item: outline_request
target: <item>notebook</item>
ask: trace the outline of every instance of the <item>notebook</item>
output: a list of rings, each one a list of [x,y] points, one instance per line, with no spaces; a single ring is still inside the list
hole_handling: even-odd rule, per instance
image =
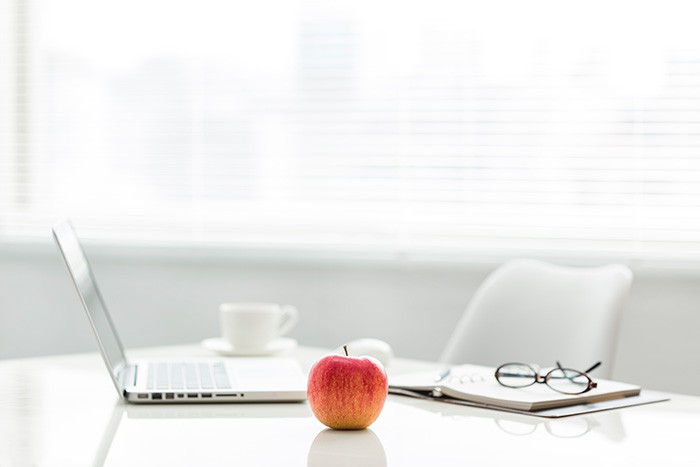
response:
[[[487,406],[530,412],[606,401],[639,395],[641,388],[635,385],[607,380],[595,379],[598,386],[590,391],[579,395],[566,395],[553,390],[543,383],[521,388],[511,388],[500,385],[494,376],[495,368],[468,364],[451,367],[448,373],[424,372],[393,376],[389,382],[389,391],[398,394],[419,396],[419,395],[470,402]]]
[[[67,220],[53,226],[53,236],[71,276],[97,341],[98,347],[119,395],[128,402],[139,403],[258,402],[287,401],[301,401],[306,399],[306,378],[297,360],[290,357],[165,359],[128,360],[118,334],[96,282],[93,272],[73,227]]]

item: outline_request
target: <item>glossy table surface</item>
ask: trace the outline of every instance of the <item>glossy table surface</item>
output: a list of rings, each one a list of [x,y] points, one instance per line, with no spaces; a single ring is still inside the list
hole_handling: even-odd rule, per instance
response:
[[[235,466],[385,466],[514,465],[519,466],[564,465],[568,466],[625,465],[700,465],[696,452],[700,434],[700,397],[670,394],[671,401],[552,420],[390,395],[379,419],[367,430],[348,432],[329,431],[313,417],[307,403],[261,404],[209,404],[165,406],[154,405],[140,406],[122,404],[97,353],[0,361],[0,466],[139,466],[217,465]],[[198,345],[169,348],[143,349],[129,356],[169,355],[207,355]],[[390,374],[441,368],[435,363],[395,359],[388,369]],[[325,353],[322,349],[300,348],[294,353],[306,369]]]

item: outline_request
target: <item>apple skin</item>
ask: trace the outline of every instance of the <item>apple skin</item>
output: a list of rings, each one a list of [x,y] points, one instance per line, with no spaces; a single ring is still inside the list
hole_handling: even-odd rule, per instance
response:
[[[355,357],[332,355],[320,359],[310,370],[308,382],[308,400],[313,413],[320,422],[331,428],[341,430],[357,430],[366,428],[376,420],[384,405],[388,392],[388,379],[382,364],[372,356]]]

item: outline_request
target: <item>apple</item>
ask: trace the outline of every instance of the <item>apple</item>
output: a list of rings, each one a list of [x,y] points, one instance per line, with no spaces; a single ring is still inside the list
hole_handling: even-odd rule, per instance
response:
[[[348,356],[347,346],[343,346],[346,355],[331,355],[323,358],[314,364],[309,373],[308,386],[308,400],[313,413],[320,422],[331,428],[341,430],[357,430],[366,428],[376,420],[384,405],[388,392],[388,378],[381,363],[373,357],[365,356],[358,357]]]

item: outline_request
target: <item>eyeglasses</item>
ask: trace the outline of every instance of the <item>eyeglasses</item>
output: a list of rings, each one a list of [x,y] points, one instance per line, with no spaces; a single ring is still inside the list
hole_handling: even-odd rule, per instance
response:
[[[597,383],[590,378],[587,373],[593,370],[599,366],[602,362],[598,362],[590,368],[584,372],[577,370],[562,367],[557,361],[557,368],[552,369],[543,376],[532,365],[521,363],[507,363],[502,365],[496,369],[495,376],[498,382],[503,386],[513,388],[521,388],[530,386],[536,383],[543,383],[552,389],[563,394],[576,395],[585,393],[597,387]]]

